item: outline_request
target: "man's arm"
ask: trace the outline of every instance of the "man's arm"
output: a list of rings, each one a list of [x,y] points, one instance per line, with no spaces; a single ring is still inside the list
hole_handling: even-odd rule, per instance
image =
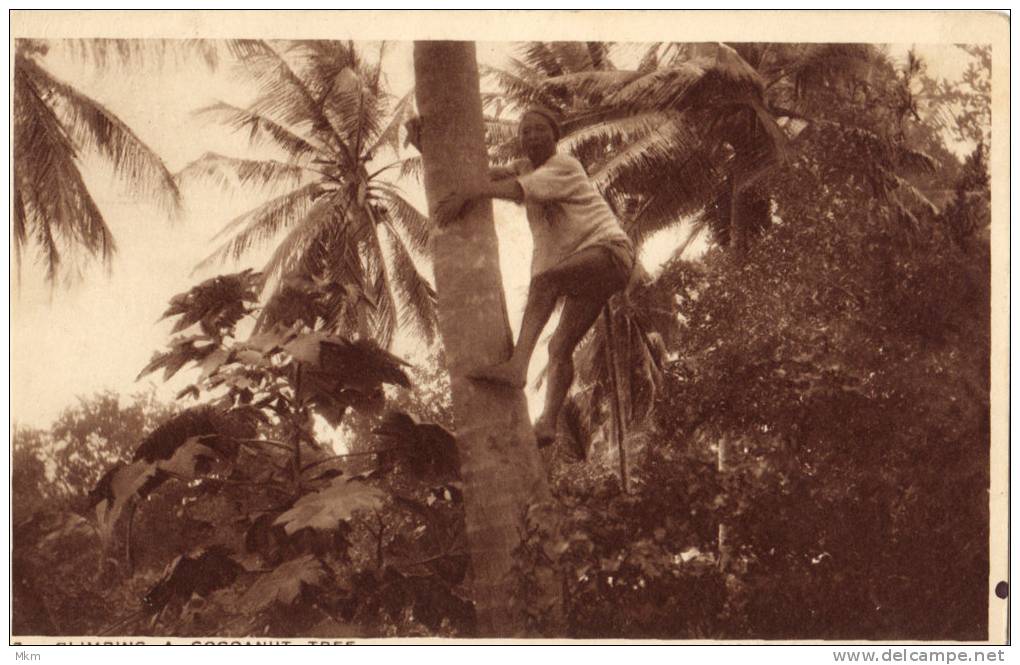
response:
[[[510,165],[505,165],[503,166],[493,166],[489,168],[489,180],[494,181],[503,180],[515,177],[517,174]]]
[[[514,201],[524,201],[524,191],[515,179],[504,179],[495,181],[489,180],[474,188],[469,190],[451,192],[438,203],[434,212],[435,221],[440,226],[445,226],[456,220],[461,214],[465,206],[470,202],[481,199],[502,199]]]
[[[519,202],[524,199],[524,192],[517,180],[510,177],[497,180],[490,180],[468,194],[472,199],[489,198],[497,198]]]

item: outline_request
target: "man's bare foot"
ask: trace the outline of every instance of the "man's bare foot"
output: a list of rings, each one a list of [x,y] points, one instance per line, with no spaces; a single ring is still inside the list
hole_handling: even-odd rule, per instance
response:
[[[476,369],[467,374],[468,378],[493,382],[520,389],[524,388],[526,384],[526,374],[522,372],[509,362],[505,362],[491,366]]]
[[[534,425],[534,430],[538,447],[543,448],[553,444],[556,438],[556,428],[540,418]]]

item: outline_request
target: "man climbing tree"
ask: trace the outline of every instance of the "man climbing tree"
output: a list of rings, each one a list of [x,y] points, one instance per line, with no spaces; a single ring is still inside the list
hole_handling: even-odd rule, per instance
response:
[[[574,377],[573,351],[601,312],[610,296],[626,287],[635,264],[635,248],[605,200],[594,187],[578,159],[556,152],[560,132],[556,114],[544,107],[531,107],[524,113],[519,128],[519,138],[525,157],[502,169],[489,169],[489,178],[476,179],[480,184],[468,183],[442,200],[435,213],[441,226],[455,222],[470,202],[494,198],[525,202],[534,241],[532,276],[519,339],[508,361],[475,369],[468,376],[517,388],[525,387],[529,361],[542,331],[560,298],[565,299],[562,314],[549,346],[549,382],[543,412],[534,425],[539,447],[553,443],[559,412]]]
[[[520,543],[528,513],[551,502],[540,458],[531,431],[523,392],[468,379],[468,371],[507,358],[512,344],[503,293],[491,204],[471,206],[462,224],[450,225],[436,233],[433,251],[440,329],[448,363],[464,487],[467,535],[470,552],[478,630],[481,635],[512,636],[525,631],[525,611],[514,592],[513,555]],[[487,160],[475,48],[471,42],[416,42],[414,52],[417,106],[424,122],[420,145],[423,157],[426,193],[430,212],[452,191],[480,187],[485,179]],[[551,605],[555,605],[559,584],[547,584]]]

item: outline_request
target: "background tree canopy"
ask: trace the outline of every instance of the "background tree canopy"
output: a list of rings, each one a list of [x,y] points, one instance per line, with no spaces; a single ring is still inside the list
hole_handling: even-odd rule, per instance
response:
[[[969,64],[960,80],[937,79],[913,52],[899,59],[877,45],[620,43],[522,43],[506,67],[485,71],[488,145],[495,163],[515,157],[514,122],[522,107],[540,101],[563,115],[561,150],[577,155],[637,243],[661,242],[663,230],[678,229],[672,258],[615,302],[578,352],[579,377],[546,464],[564,519],[558,530],[530,520],[517,559],[515,601],[530,609],[529,629],[576,638],[978,640],[987,639],[990,337],[990,46],[950,47]],[[229,223],[216,256],[240,257],[258,240],[274,248],[269,265],[212,276],[172,298],[166,313],[175,335],[141,372],[193,378],[171,405],[146,395],[128,403],[112,392],[83,398],[46,429],[15,427],[13,432],[14,634],[471,636],[477,631],[464,529],[463,489],[442,346],[416,368],[388,351],[395,333],[432,340],[436,317],[427,271],[430,223],[405,197],[421,165],[397,153],[411,99],[387,90],[379,59],[358,44],[321,42],[190,45],[192,53],[231,53],[262,92],[248,108],[218,103],[203,111],[288,153],[271,163],[209,154],[173,176],[110,114],[47,75],[34,42],[16,45],[14,118],[16,198],[15,238],[47,248],[52,235],[101,256],[112,241],[76,172],[75,151],[91,146],[173,205],[177,183],[198,176],[219,185],[274,186],[287,190]],[[553,623],[537,600],[554,573],[563,580],[563,622]],[[53,276],[62,254],[48,253]],[[107,43],[99,52],[132,54]]]

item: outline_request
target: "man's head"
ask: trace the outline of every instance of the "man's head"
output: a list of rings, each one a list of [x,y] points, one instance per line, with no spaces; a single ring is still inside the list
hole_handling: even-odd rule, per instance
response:
[[[557,118],[554,112],[542,106],[532,106],[527,109],[522,116],[519,128],[519,138],[523,152],[537,167],[555,153],[557,143],[560,137],[560,130]]]

